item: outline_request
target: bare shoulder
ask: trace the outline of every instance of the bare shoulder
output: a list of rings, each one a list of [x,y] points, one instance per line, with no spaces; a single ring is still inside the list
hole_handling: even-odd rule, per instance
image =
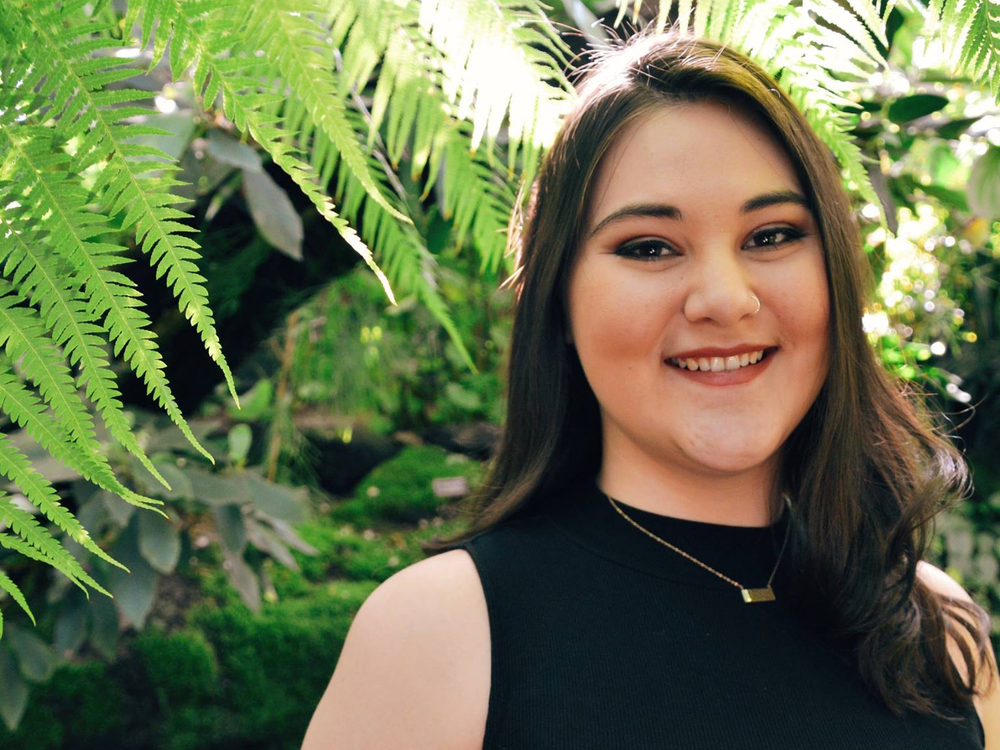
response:
[[[334,673],[310,723],[302,750],[431,750],[482,750],[490,686],[490,635],[486,603],[474,561],[465,550],[457,549],[431,556],[397,572],[374,590],[358,611],[348,633]]]
[[[982,684],[988,687],[990,692],[983,696],[977,696],[974,701],[986,737],[985,750],[1000,750],[1000,677],[998,673],[997,660],[991,648],[987,648],[987,665],[978,665],[977,670],[981,676]],[[925,561],[919,561],[916,574],[935,592],[963,601],[972,602],[972,598],[962,586],[943,570]],[[956,642],[949,636],[948,649],[953,661],[963,678],[967,680],[968,674],[963,657]],[[962,636],[968,638],[968,646],[972,647],[971,638],[963,628]]]

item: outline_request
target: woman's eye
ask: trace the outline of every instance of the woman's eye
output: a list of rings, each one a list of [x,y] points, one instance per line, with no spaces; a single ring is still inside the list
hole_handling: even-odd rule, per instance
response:
[[[625,244],[615,250],[616,255],[644,261],[653,261],[678,256],[671,246],[661,240],[647,239]],[[805,237],[806,233],[792,227],[773,227],[755,232],[752,236],[753,244],[749,248],[767,250],[783,245],[798,241]]]
[[[805,237],[805,233],[791,227],[774,227],[759,231],[753,234],[753,239],[759,243],[756,247],[763,248],[769,248],[799,240]],[[767,239],[778,237],[777,241]]]
[[[619,247],[615,252],[615,254],[626,257],[647,261],[656,260],[675,254],[669,246],[661,241],[653,240],[645,240],[632,243]],[[661,250],[665,252],[661,254]]]

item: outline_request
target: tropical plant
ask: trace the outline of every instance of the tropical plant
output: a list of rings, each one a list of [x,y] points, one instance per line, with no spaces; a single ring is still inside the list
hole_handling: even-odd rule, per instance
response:
[[[165,135],[162,101],[141,86],[144,71],[167,68],[172,79],[189,82],[207,119],[262,150],[375,273],[391,302],[397,289],[427,308],[451,338],[469,368],[476,369],[437,283],[438,264],[422,230],[429,202],[451,223],[454,242],[471,246],[484,270],[512,269],[504,235],[516,195],[525,195],[539,160],[573,94],[564,73],[569,50],[537,0],[133,0],[126,4],[107,0],[5,0],[0,9],[0,410],[53,457],[105,492],[167,517],[150,487],[143,495],[120,481],[102,451],[91,404],[109,433],[169,493],[173,488],[133,431],[122,403],[113,361],[133,372],[193,448],[214,463],[177,406],[140,291],[124,270],[140,256],[166,284],[237,399],[198,262],[203,252],[185,210],[176,158],[148,140]],[[883,202],[874,188],[852,130],[859,124],[858,94],[875,71],[886,68],[887,27],[895,2],[880,7],[858,0],[848,10],[833,0],[793,5],[772,0],[745,3],[682,1],[676,11],[681,28],[737,46],[774,73],[839,159],[846,184],[883,220]],[[54,567],[87,594],[87,587],[109,594],[67,549],[60,536],[121,569],[7,435],[0,432],[0,471],[20,494],[0,494],[0,547]],[[1000,65],[990,3],[948,1],[919,11],[939,38],[950,40],[953,67],[1000,90]],[[0,587],[34,620],[19,586],[0,569]],[[671,3],[663,2],[655,21],[661,28],[671,16]],[[618,0],[619,20],[643,4]],[[38,523],[39,510],[54,528]]]

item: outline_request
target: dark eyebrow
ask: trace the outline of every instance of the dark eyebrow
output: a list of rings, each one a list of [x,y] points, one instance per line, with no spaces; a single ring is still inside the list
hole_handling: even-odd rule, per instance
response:
[[[630,204],[616,210],[601,220],[588,235],[588,240],[608,225],[632,217],[648,217],[665,218],[678,221],[683,220],[683,214],[679,208],[664,204]],[[741,207],[740,214],[746,214],[769,206],[788,203],[795,204],[810,208],[808,200],[802,195],[792,190],[767,192],[750,199]]]

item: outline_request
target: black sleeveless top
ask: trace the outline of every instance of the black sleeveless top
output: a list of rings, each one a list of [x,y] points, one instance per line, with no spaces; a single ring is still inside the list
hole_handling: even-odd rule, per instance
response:
[[[475,562],[486,598],[491,636],[492,670],[484,750],[983,750],[983,729],[974,708],[958,722],[909,712],[898,718],[866,691],[846,649],[819,635],[782,594],[783,570],[780,565],[772,583],[776,601],[745,604],[739,589],[639,531],[618,514],[592,480],[546,501],[532,516],[507,521],[462,543]],[[762,527],[727,526],[660,515],[618,503],[635,522],[749,589],[765,586],[777,560],[789,516],[787,509],[774,525]]]

